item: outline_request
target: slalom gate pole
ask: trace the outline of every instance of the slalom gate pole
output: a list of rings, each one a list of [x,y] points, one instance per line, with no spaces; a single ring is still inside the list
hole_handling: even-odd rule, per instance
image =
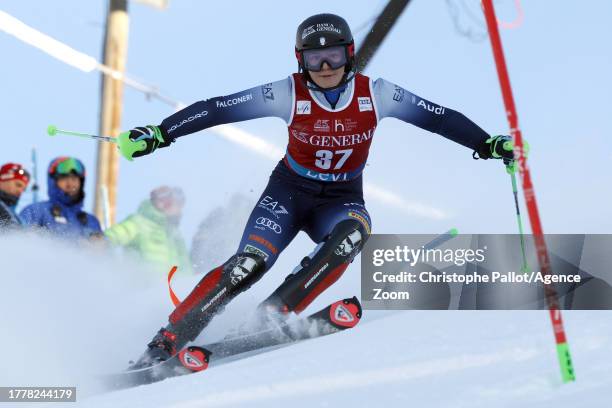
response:
[[[482,0],[483,7],[493,52],[510,129],[513,138],[515,156],[518,161],[518,167],[521,178],[525,199],[535,243],[539,266],[543,275],[547,276],[552,273],[548,251],[544,237],[530,172],[523,149],[523,142],[521,132],[518,125],[518,119],[503,50],[492,0]],[[544,284],[544,291],[555,338],[558,358],[563,382],[575,381],[575,374],[561,314],[557,292],[552,284]]]

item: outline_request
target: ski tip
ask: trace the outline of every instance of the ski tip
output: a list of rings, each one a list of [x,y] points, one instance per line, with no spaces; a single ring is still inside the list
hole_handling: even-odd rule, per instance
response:
[[[361,319],[362,313],[361,305],[357,297],[353,297],[336,302],[330,306],[330,319],[333,324],[341,328],[351,328],[357,325]]]
[[[211,352],[204,348],[195,346],[191,346],[184,349],[179,352],[178,358],[182,366],[187,369],[193,372],[197,372],[202,371],[208,368],[209,361],[212,354]]]
[[[449,235],[451,235],[453,237],[458,235],[459,233],[457,228],[451,228],[449,231]]]

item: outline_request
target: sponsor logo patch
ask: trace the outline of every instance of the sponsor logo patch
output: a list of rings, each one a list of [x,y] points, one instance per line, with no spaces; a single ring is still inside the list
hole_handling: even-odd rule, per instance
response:
[[[358,249],[358,247],[361,241],[361,233],[357,230],[355,230],[339,244],[336,248],[334,252],[337,255],[341,256],[346,257],[353,254],[354,250]]]
[[[285,215],[289,213],[284,206],[279,204],[277,200],[276,202],[272,196],[266,196],[258,203],[258,207],[264,209],[274,216],[277,219],[279,219],[281,215]]]
[[[272,88],[272,83],[268,83],[270,84],[265,84],[261,87],[263,98],[264,96],[264,102],[270,101],[274,100],[274,96]]]
[[[354,321],[354,317],[347,308],[340,304],[338,304],[334,312],[334,320],[341,322],[348,323]]]
[[[223,287],[223,289],[219,292],[208,302],[201,308],[201,312],[204,312],[214,304],[226,293],[227,289],[227,287]]]
[[[349,210],[348,215],[348,216],[358,220],[364,227],[367,233],[371,235],[371,229],[370,224],[365,215],[362,213],[358,211],[354,210]]]
[[[405,90],[402,88],[398,86],[396,86],[394,87],[394,91],[393,100],[396,102],[401,103],[404,99],[405,94]]]
[[[183,362],[187,367],[194,368],[200,368],[204,366],[204,364],[200,359],[188,352],[183,353]]]
[[[249,253],[260,256],[261,257],[266,261],[268,260],[269,256],[269,254],[252,245],[248,244],[244,247],[243,251],[247,253]]]
[[[311,114],[311,101],[302,101],[298,100],[296,104],[296,114],[301,115]]]
[[[309,134],[304,132],[300,132],[293,129],[291,129],[291,133],[293,136],[294,137],[304,143],[308,143],[308,140]]]
[[[373,138],[376,127],[373,127],[362,133],[339,135],[309,134],[305,132],[291,130],[292,136],[303,142],[314,146],[331,147],[343,147],[356,145],[367,142]],[[338,129],[345,125],[338,123]]]
[[[445,108],[434,104],[431,104],[421,99],[417,104],[417,106],[421,107],[426,110],[432,112],[437,115],[443,115],[445,112]]]
[[[334,131],[337,132],[343,132],[345,131],[345,127],[341,120],[336,119],[335,121],[334,119]]]
[[[306,283],[304,286],[304,289],[307,289],[317,278],[320,274],[328,268],[329,264],[330,263],[325,263]]]
[[[325,120],[319,119],[315,122],[314,126],[314,130],[316,131],[329,132],[330,130],[330,123],[329,125],[330,120]]]
[[[178,353],[178,358],[181,364],[186,368],[194,372],[198,372],[204,370],[208,367],[208,357],[205,352],[206,351],[197,347],[189,347],[186,349],[184,349]]]
[[[367,111],[372,111],[373,109],[371,99],[370,97],[358,97],[358,102],[359,110],[360,112]]]
[[[216,102],[216,106],[222,108],[230,107],[231,106],[236,105],[252,100],[253,98],[251,93],[242,96],[224,100],[219,101],[218,99]]]
[[[278,249],[267,240],[264,238],[260,236],[253,234],[249,234],[248,239],[258,243],[262,245],[276,255],[278,253]]]
[[[272,220],[268,218],[264,217],[259,217],[256,221],[256,225],[255,227],[259,229],[264,230],[267,228],[271,230],[277,234],[281,234],[282,233],[282,229],[280,225]]]
[[[305,28],[302,33],[302,40],[306,38],[309,35],[315,32],[314,24]]]
[[[358,207],[365,208],[364,204],[351,202],[349,203],[345,203],[342,205],[349,207]]]
[[[238,284],[241,281],[248,275],[248,272],[240,267],[241,266],[235,266],[230,273],[230,282],[234,285]]]
[[[208,115],[208,111],[205,110],[201,112],[189,117],[188,118],[183,120],[179,123],[172,126],[168,129],[168,133],[172,133],[175,130],[188,123],[200,118],[204,117]]]
[[[333,23],[317,23],[319,24],[309,26],[305,28],[302,32],[302,40],[308,36],[314,33],[319,32],[331,32],[341,34],[341,30],[335,27]],[[323,42],[321,45],[325,45]]]

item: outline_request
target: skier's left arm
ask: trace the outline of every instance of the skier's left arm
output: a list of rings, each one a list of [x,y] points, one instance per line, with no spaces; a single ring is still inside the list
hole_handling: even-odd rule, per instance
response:
[[[454,110],[432,102],[418,96],[397,85],[383,79],[377,79],[373,84],[374,97],[379,120],[388,117],[393,117],[421,128],[441,135],[476,152],[480,158],[486,159],[491,158],[502,158],[510,161],[513,157],[511,139],[507,136],[491,136],[463,114]]]

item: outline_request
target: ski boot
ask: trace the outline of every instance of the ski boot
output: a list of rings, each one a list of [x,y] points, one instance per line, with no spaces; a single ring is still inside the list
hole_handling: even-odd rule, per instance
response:
[[[176,335],[164,328],[162,328],[148,345],[147,349],[139,359],[135,363],[131,361],[128,370],[136,370],[145,368],[162,363],[176,354]]]

